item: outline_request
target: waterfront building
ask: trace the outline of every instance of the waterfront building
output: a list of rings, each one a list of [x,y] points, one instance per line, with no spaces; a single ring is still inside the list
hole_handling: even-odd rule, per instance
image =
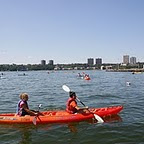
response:
[[[102,64],[102,59],[100,58],[96,58],[96,64]]]
[[[41,65],[46,65],[46,61],[45,60],[41,60]]]
[[[130,64],[136,64],[136,57],[130,57]]]
[[[94,65],[94,59],[92,58],[88,58],[87,62],[89,66],[90,65]]]
[[[123,58],[123,64],[129,64],[129,55],[124,55]]]
[[[53,60],[49,60],[49,64],[48,62],[49,65],[54,65],[54,61]]]

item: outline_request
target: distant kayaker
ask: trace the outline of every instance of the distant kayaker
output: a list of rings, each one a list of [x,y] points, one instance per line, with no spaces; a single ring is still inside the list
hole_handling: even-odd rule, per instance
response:
[[[34,111],[29,109],[27,101],[28,101],[28,94],[27,93],[24,93],[20,94],[19,98],[20,96],[20,101],[18,102],[17,109],[17,115],[22,116],[28,115],[35,116],[39,115],[39,112]]]
[[[77,113],[86,113],[90,111],[86,110],[89,108],[87,107],[80,108],[77,104],[76,99],[77,97],[75,92],[69,92],[69,96],[70,96],[68,100],[67,101],[66,106],[66,110],[67,112],[72,114]]]
[[[85,74],[84,79],[86,80],[90,80],[90,76],[87,74]]]
[[[78,77],[82,77],[83,76],[79,73],[78,72]]]

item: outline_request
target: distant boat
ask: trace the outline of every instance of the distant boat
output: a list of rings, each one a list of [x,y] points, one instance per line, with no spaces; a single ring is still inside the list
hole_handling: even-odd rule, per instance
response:
[[[129,86],[132,84],[130,82],[126,82],[126,85]]]
[[[92,79],[88,76],[85,76],[84,78],[85,80],[89,80]]]
[[[85,80],[90,80],[91,79],[89,75],[84,73],[84,71],[82,74],[78,73],[78,77]]]
[[[6,79],[6,78],[0,75],[0,79]]]
[[[143,72],[132,72],[132,74],[141,74]]]
[[[22,74],[18,74],[18,76],[28,76],[28,75],[24,73]]]

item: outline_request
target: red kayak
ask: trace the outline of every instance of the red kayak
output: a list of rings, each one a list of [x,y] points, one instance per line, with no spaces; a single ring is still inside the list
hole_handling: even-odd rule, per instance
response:
[[[87,76],[86,77],[85,75],[84,80],[91,80],[91,78]]]
[[[74,114],[70,114],[64,110],[60,110],[46,111],[40,112],[44,115],[42,116],[38,116],[38,117],[26,115],[27,116],[18,116],[14,114],[16,113],[6,113],[0,114],[0,124],[32,124],[34,119],[36,119],[36,123],[39,124],[59,123],[77,122],[78,122],[91,119],[94,118],[94,113],[102,118],[104,117],[118,114],[123,108],[123,106],[110,106],[112,107],[96,108],[91,108],[89,109],[91,113],[86,113],[82,114],[78,113]]]

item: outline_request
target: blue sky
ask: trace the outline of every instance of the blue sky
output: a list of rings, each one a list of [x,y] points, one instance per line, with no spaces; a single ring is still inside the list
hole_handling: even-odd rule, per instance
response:
[[[55,64],[62,63],[86,63],[88,58],[102,58],[104,63],[109,63],[122,62],[122,56],[126,54],[137,57],[137,61],[144,62],[144,0],[0,0],[0,64],[38,64],[44,58],[47,62],[52,59]]]

